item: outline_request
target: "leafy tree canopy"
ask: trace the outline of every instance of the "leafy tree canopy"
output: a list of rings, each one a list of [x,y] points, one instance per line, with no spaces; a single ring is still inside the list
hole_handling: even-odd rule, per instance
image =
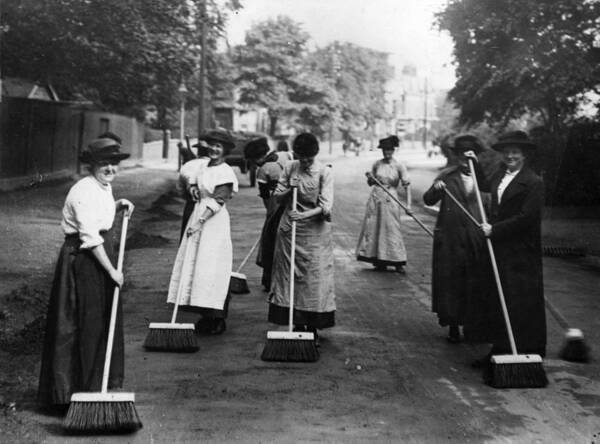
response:
[[[469,124],[484,121],[506,123],[525,114],[537,116],[550,131],[560,131],[560,127],[573,117],[586,92],[598,90],[600,74],[600,50],[599,46],[600,5],[597,1],[575,0],[452,0],[437,17],[439,29],[448,31],[453,40],[457,82],[448,95],[460,107],[462,123]]]
[[[3,5],[3,71],[5,75],[51,82],[63,97],[69,98],[83,95],[113,111],[136,114],[144,105],[153,104],[162,110],[176,106],[179,101],[177,90],[181,80],[192,79],[187,85],[193,94],[200,53],[199,25],[200,21],[199,4],[202,0],[127,0],[6,0]],[[216,39],[224,31],[225,10],[215,0],[208,0],[209,46],[214,48]],[[227,1],[227,8],[240,8],[239,0]]]

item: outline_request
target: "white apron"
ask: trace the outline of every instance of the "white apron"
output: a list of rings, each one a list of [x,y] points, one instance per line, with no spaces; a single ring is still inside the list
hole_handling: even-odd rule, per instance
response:
[[[175,260],[170,282],[167,302],[172,303],[177,299],[180,305],[190,305],[198,307],[222,310],[228,293],[232,268],[232,245],[230,233],[230,220],[226,205],[220,206],[212,196],[216,186],[232,182],[234,192],[238,192],[238,183],[235,174],[229,165],[223,163],[217,166],[204,168],[199,172],[198,183],[201,196],[201,200],[196,204],[188,222],[188,227],[196,223],[207,207],[218,211],[204,223],[203,231],[188,237],[184,235]]]

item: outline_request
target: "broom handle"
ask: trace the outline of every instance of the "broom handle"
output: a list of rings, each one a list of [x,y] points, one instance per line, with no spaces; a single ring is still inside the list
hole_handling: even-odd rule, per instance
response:
[[[120,288],[117,284],[114,290],[109,328],[106,350],[105,360],[102,381],[101,393],[107,393],[108,389],[108,383],[110,367],[111,362],[115,328],[119,296],[120,294]],[[123,216],[117,264],[117,270],[122,272],[126,237],[126,235],[128,226],[129,216],[126,211]]]
[[[183,283],[184,281],[180,273],[180,278],[177,293],[175,299],[173,312],[171,322],[173,325],[176,321],[178,310],[182,296]],[[190,241],[189,236],[186,240],[186,250],[184,254],[184,263],[188,261],[186,256],[190,250],[190,246],[189,245]],[[187,231],[187,225],[185,230]],[[194,211],[196,211],[196,207],[195,209]],[[187,233],[185,234],[187,237]]]
[[[387,190],[379,180],[367,171],[366,175],[373,180],[376,185],[377,185],[392,198],[395,202],[399,204],[406,213],[408,215],[411,217],[432,237],[434,236],[432,231],[426,226],[413,214],[411,210],[406,207],[401,201],[388,190]]]
[[[245,265],[246,263],[249,259],[258,245],[261,239],[260,235],[256,240],[252,247],[239,266],[236,272],[239,273]]]
[[[448,196],[471,221],[479,228],[482,226],[480,224],[472,215],[457,199],[445,186],[443,189],[444,191]]]
[[[292,221],[291,234],[291,242],[290,265],[290,281],[289,285],[290,303],[289,307],[288,328],[288,332],[292,333],[293,327],[293,321],[294,299],[294,287],[295,265],[295,254],[296,232],[296,221]],[[295,210],[297,205],[297,188],[295,185],[292,189],[292,209]]]
[[[513,355],[518,355],[517,351],[510,320],[500,279],[492,243],[489,237],[486,237],[486,242],[488,249],[493,270],[500,301],[509,339],[511,350]],[[473,181],[478,204],[483,224],[487,223],[487,221],[479,188],[472,159],[468,158],[469,167]]]

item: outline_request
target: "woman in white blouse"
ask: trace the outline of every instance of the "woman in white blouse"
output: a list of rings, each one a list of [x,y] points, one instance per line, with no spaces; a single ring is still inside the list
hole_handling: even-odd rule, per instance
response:
[[[111,233],[116,211],[125,209],[130,215],[134,207],[127,199],[114,200],[111,185],[118,171],[118,163],[130,155],[120,152],[120,144],[110,137],[93,140],[79,159],[89,165],[89,174],[71,187],[63,207],[61,227],[65,235],[65,240],[59,255],[50,297],[39,385],[38,398],[41,404],[61,410],[68,406],[72,392],[100,391],[105,351],[114,285],[123,285],[123,274],[115,268]],[[108,388],[121,388],[123,377],[123,328],[121,308],[119,305]]]

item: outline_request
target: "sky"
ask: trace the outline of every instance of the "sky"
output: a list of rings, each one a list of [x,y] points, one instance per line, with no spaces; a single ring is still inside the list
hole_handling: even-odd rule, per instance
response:
[[[407,64],[416,65],[419,76],[427,76],[431,87],[438,89],[448,89],[453,85],[455,80],[452,62],[452,41],[448,35],[442,34],[433,28],[434,14],[446,4],[448,0],[242,0],[244,8],[231,16],[228,25],[228,42],[233,45],[243,43],[246,30],[254,23],[279,15],[286,15],[303,25],[304,30],[312,36],[312,45],[322,47],[335,40],[348,42],[390,53],[390,62],[395,68],[396,73],[400,73],[403,66]],[[398,79],[389,85],[392,90],[401,87]]]

